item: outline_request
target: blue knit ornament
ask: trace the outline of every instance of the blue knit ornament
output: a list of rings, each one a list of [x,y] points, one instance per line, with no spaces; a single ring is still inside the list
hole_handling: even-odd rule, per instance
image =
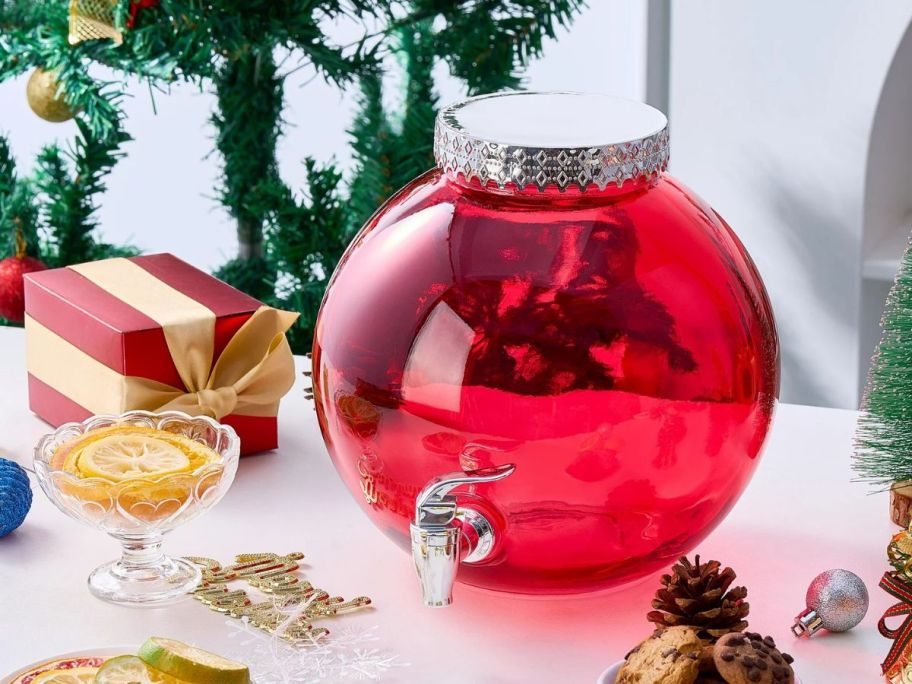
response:
[[[30,509],[32,501],[32,492],[27,474],[17,463],[0,457],[0,539],[16,529],[21,525]]]

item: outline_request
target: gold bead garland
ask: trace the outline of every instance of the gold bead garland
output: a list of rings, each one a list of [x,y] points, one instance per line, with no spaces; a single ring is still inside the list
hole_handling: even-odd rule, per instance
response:
[[[296,574],[300,567],[297,562],[305,557],[303,553],[294,552],[284,555],[269,553],[239,554],[233,564],[224,567],[216,560],[203,557],[187,557],[189,561],[201,567],[202,581],[193,594],[194,598],[215,611],[240,619],[246,618],[250,625],[295,644],[305,644],[330,633],[327,628],[313,626],[313,621],[355,611],[371,605],[371,599],[363,595],[348,601],[316,587]],[[254,602],[245,589],[229,589],[228,583],[239,580],[266,595],[272,600]]]

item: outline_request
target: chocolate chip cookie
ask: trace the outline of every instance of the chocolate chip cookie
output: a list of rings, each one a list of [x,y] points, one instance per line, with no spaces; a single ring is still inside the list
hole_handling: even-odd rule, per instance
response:
[[[721,677],[729,684],[794,684],[794,674],[790,664],[794,661],[791,656],[778,650],[773,639],[753,632],[727,634],[718,641],[714,650],[714,662]]]
[[[629,654],[616,679],[616,684],[694,684],[698,676],[699,656],[704,644],[698,636],[697,631],[689,627],[677,626],[658,631],[643,642]]]
[[[717,674],[717,670],[714,661],[714,644],[704,644],[704,645],[698,656],[698,668],[701,675],[708,674]]]

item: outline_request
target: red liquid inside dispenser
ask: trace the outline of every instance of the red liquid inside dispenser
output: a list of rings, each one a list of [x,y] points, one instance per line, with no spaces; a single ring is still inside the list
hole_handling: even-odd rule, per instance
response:
[[[523,593],[571,593],[608,587],[654,571],[693,548],[725,517],[747,484],[757,464],[778,392],[778,344],[769,302],[753,263],[724,221],[683,186],[666,175],[585,190],[494,188],[433,170],[401,191],[371,219],[349,248],[331,282],[319,318],[314,349],[314,382],[320,425],[337,469],[371,519],[392,539],[407,549],[417,493],[435,476],[507,463],[517,465],[511,477],[459,493],[460,502],[476,500],[497,530],[497,546],[483,563],[460,566],[459,579],[474,585]]]

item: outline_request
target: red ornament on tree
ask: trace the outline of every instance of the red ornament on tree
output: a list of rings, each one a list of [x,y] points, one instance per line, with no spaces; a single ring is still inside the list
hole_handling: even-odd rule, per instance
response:
[[[139,10],[151,7],[158,5],[160,0],[131,0],[129,17],[127,23],[127,28],[132,28],[134,27]]]
[[[17,247],[17,253],[0,261],[0,316],[15,323],[22,323],[24,319],[24,286],[23,277],[25,273],[46,270],[47,266],[41,260],[25,255],[26,244],[20,232],[16,237]]]

